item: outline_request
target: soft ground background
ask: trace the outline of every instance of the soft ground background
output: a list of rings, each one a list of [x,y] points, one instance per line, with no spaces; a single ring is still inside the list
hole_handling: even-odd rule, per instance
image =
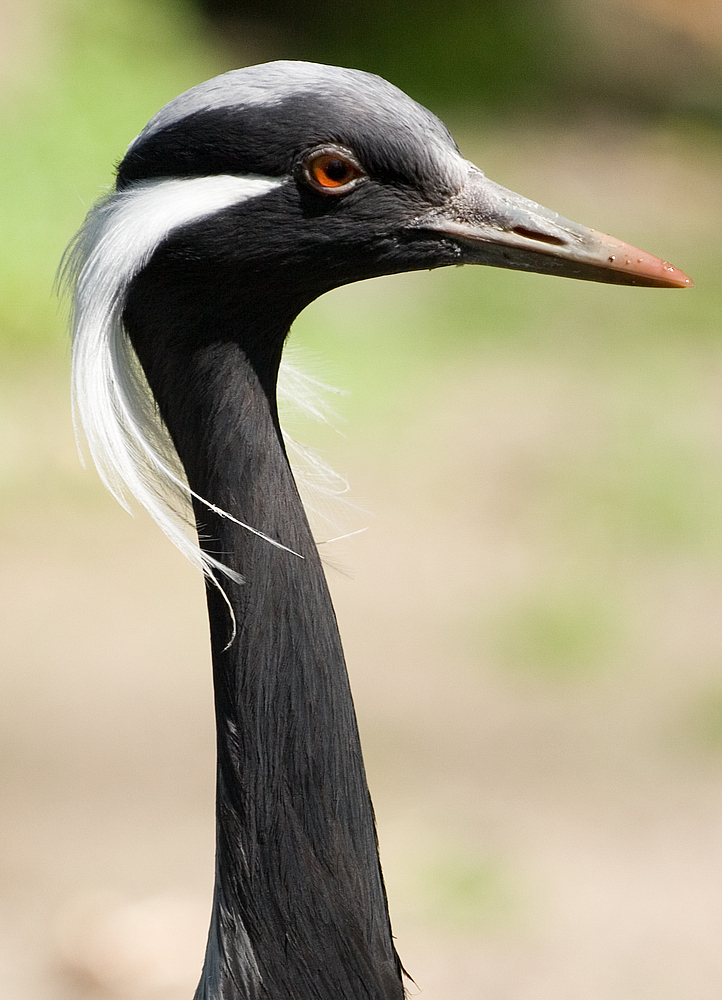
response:
[[[694,292],[627,289],[471,268],[376,281],[342,290],[316,303],[299,321],[292,337],[320,378],[350,391],[334,400],[338,428],[300,428],[349,480],[361,510],[346,515],[347,526],[368,531],[325,548],[359,715],[399,950],[424,999],[515,1000],[718,1000],[722,987],[722,351],[719,334],[722,149],[716,128],[671,112],[638,118],[596,110],[594,114],[467,114],[455,130],[465,152],[498,181],[588,224],[665,256],[696,278]],[[50,287],[56,259],[123,148],[154,110],[181,89],[231,65],[217,37],[185,8],[113,0],[101,14],[69,2],[0,8],[4,58],[0,194],[3,212],[0,389],[0,995],[9,1000],[180,1000],[191,996],[203,952],[213,867],[213,741],[209,661],[201,581],[144,517],[129,518],[78,463],[67,400],[68,348]]]

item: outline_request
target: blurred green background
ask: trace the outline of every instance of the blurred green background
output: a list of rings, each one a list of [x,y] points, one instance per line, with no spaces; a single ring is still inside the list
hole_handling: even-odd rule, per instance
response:
[[[465,154],[497,181],[575,219],[665,257],[696,279],[690,293],[615,287],[488,269],[456,269],[368,282],[327,295],[299,318],[291,338],[323,379],[349,392],[335,400],[340,430],[299,428],[351,482],[360,509],[347,515],[351,527],[369,526],[341,549],[325,547],[358,708],[399,950],[424,997],[611,1000],[718,999],[722,972],[722,308],[722,16],[716,0],[573,3],[569,0],[372,4],[323,9],[304,3],[29,0],[22,6],[0,3],[0,536],[0,790],[0,994],[9,998],[189,998],[200,963],[212,881],[213,750],[210,682],[202,584],[145,519],[129,520],[77,460],[69,411],[66,312],[52,292],[56,263],[94,198],[112,183],[113,165],[153,112],[183,89],[234,66],[281,57],[337,62],[382,73],[445,118]]]

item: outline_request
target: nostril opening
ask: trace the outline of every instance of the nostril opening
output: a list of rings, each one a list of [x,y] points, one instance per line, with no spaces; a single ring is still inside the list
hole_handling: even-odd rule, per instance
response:
[[[566,241],[559,237],[518,226],[513,228],[512,232],[526,238],[556,246],[562,246],[566,245]]]

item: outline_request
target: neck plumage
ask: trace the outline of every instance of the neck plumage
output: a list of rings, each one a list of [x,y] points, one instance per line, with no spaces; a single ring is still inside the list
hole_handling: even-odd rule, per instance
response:
[[[220,578],[225,597],[212,583],[207,588],[214,675],[218,757],[216,877],[212,921],[204,969],[195,1000],[402,1000],[401,967],[392,942],[371,802],[367,788],[353,705],[334,612],[317,552],[279,435],[275,404],[275,379],[284,331],[267,342],[278,346],[252,365],[238,340],[191,341],[187,334],[157,343],[158,326],[142,323],[142,311],[134,307],[126,317],[128,329],[195,493],[294,551],[279,548],[196,502],[195,508],[202,547],[244,577],[241,585]],[[229,603],[236,619],[234,638]]]

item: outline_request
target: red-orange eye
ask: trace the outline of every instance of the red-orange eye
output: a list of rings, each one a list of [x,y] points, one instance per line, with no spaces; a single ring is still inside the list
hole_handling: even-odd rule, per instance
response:
[[[362,170],[353,160],[339,152],[330,151],[314,153],[307,161],[305,165],[306,175],[314,187],[325,192],[342,191],[363,174]]]

